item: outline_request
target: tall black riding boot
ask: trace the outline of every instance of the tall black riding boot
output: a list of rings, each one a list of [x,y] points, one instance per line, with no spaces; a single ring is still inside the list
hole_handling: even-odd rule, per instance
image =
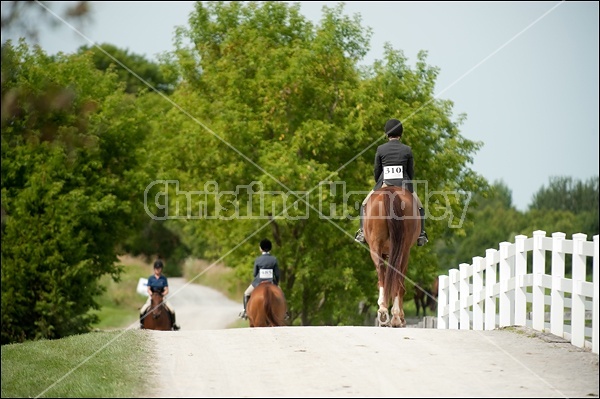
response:
[[[240,318],[245,319],[247,319],[247,315],[246,311],[247,307],[247,303],[249,299],[250,296],[246,295],[244,295],[243,302],[243,306],[244,308],[242,313],[240,314]]]
[[[421,217],[421,231],[417,241],[418,246],[422,246],[428,242],[428,238],[426,233],[425,230],[425,213],[424,208],[419,208],[419,212]]]
[[[364,237],[363,228],[363,223],[364,207],[362,204],[359,210],[359,217],[360,227],[356,234],[355,235],[355,241],[359,242],[360,243],[364,243],[366,242]]]
[[[176,317],[174,312],[169,312],[170,314],[172,324],[172,328],[174,331],[178,331],[180,328],[176,323]]]

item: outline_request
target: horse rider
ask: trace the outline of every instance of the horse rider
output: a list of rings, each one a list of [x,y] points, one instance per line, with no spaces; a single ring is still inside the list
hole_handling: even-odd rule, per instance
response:
[[[244,307],[242,312],[240,312],[239,317],[243,319],[247,319],[247,315],[246,310],[248,301],[253,290],[257,286],[263,281],[270,281],[277,285],[278,285],[280,278],[280,272],[277,258],[270,254],[272,247],[271,241],[265,238],[259,244],[259,248],[262,254],[256,258],[254,262],[253,274],[254,278],[252,282],[244,292],[243,305]]]
[[[389,186],[405,186],[413,195],[414,199],[418,205],[421,221],[421,231],[417,241],[418,246],[422,246],[428,242],[428,238],[424,228],[425,216],[424,210],[421,202],[414,191],[413,185],[414,173],[414,160],[411,147],[404,144],[400,141],[403,131],[403,125],[398,119],[389,119],[385,125],[385,131],[388,138],[388,142],[378,146],[375,157],[374,166],[374,175],[376,182],[375,186],[362,203],[360,210],[360,227],[355,236],[355,241],[361,243],[365,243],[365,239],[363,229],[363,221],[364,209],[368,200],[374,191],[382,187]]]
[[[160,258],[154,262],[154,274],[149,277],[147,285],[148,298],[146,302],[140,310],[140,324],[143,329],[143,318],[145,314],[151,306],[151,299],[153,291],[161,292],[164,298],[163,303],[169,314],[171,319],[172,328],[176,331],[180,329],[176,322],[175,312],[171,306],[166,302],[166,296],[169,292],[168,281],[166,277],[162,273],[164,264]]]

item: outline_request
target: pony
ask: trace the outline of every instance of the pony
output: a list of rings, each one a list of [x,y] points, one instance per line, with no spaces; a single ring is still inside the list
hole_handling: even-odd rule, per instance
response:
[[[281,288],[270,281],[263,281],[253,290],[247,304],[247,313],[250,327],[271,327],[284,326],[287,309],[287,305],[285,297]]]
[[[437,276],[434,280],[430,289],[423,289],[421,284],[415,287],[414,298],[416,309],[416,316],[419,316],[419,310],[422,309],[423,311],[423,316],[426,316],[426,309],[429,308],[434,313],[437,309],[437,300],[439,283],[439,279]]]
[[[168,310],[163,303],[163,295],[157,291],[153,291],[151,298],[151,305],[143,319],[143,323],[144,329],[168,331],[172,330],[172,322]]]
[[[420,233],[421,225],[420,215],[412,193],[403,187],[387,186],[373,191],[366,204],[364,224],[365,239],[369,247],[371,257],[377,271],[379,289],[377,323],[381,326],[405,327],[406,323],[403,308],[403,301],[406,288],[404,284],[411,248],[415,244]],[[388,310],[389,302],[393,299],[392,314],[391,321]]]

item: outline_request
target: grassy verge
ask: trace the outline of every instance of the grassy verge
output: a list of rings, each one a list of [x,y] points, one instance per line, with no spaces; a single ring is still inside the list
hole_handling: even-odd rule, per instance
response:
[[[152,265],[140,259],[127,256],[118,258],[124,269],[119,282],[115,282],[108,276],[101,278],[101,284],[107,288],[105,293],[96,300],[101,305],[101,309],[95,313],[99,316],[100,322],[93,327],[103,330],[118,328],[125,328],[139,321],[139,310],[145,302],[146,298],[135,291],[140,277],[147,278],[153,273],[153,269]]]
[[[2,369],[1,390],[2,397],[141,397],[149,395],[148,371],[146,366],[151,359],[147,347],[148,343],[147,332],[139,330],[117,330],[78,335],[56,340],[29,341],[24,343],[1,346],[1,365]]]

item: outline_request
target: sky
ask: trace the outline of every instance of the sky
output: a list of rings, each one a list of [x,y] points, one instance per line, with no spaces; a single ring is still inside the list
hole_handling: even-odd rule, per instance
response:
[[[427,51],[427,64],[440,68],[435,91],[437,98],[453,101],[453,120],[465,114],[466,120],[459,128],[463,137],[484,143],[468,166],[492,183],[502,181],[512,192],[513,204],[521,211],[526,210],[534,195],[554,177],[570,177],[583,182],[599,174],[599,2],[525,2],[393,2],[345,2],[344,15],[360,14],[363,26],[373,29],[370,50],[363,64],[371,64],[382,57],[385,42],[403,52],[413,67],[419,50]],[[155,61],[160,54],[174,49],[173,40],[176,26],[186,26],[195,2],[91,2],[91,20],[78,30],[61,23],[55,28],[43,28],[38,44],[50,54],[75,52],[79,46],[108,43]],[[311,2],[300,2],[302,13],[313,22],[319,23],[323,6],[335,7],[339,2]],[[53,2],[54,9],[59,10],[62,2]]]

